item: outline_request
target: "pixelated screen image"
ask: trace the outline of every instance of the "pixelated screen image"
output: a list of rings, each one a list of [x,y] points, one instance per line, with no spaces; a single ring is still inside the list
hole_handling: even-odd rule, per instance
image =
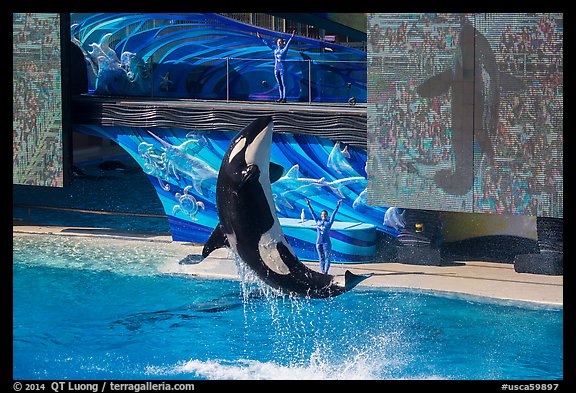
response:
[[[367,95],[368,165],[368,204],[373,205],[449,211],[496,213],[500,214],[563,217],[563,13],[512,13],[455,14],[445,13],[398,14],[371,13],[368,17],[368,90]]]
[[[366,33],[366,13],[320,13],[318,14],[328,19],[344,25],[355,29],[362,32]]]
[[[62,112],[60,17],[58,13],[13,13],[13,184],[20,184],[59,187],[63,186]]]

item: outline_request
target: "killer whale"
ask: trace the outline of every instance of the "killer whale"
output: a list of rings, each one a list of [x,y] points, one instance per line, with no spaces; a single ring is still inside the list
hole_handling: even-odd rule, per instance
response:
[[[493,164],[494,154],[493,141],[496,137],[499,119],[500,91],[517,91],[525,88],[524,82],[512,75],[500,71],[490,42],[463,16],[459,36],[459,47],[454,57],[452,66],[440,73],[429,78],[419,85],[416,90],[421,97],[430,98],[444,94],[451,90],[452,94],[451,112],[452,120],[452,148],[454,156],[454,169],[442,169],[436,173],[434,179],[437,185],[449,194],[464,195],[471,189],[474,179],[474,141],[477,141],[483,153],[487,156],[489,163]]]
[[[337,296],[350,290],[372,274],[357,275],[346,270],[343,282],[339,282],[340,277],[321,273],[310,269],[299,260],[284,235],[277,216],[271,189],[271,182],[280,177],[277,165],[270,163],[270,157],[273,129],[272,116],[262,116],[253,121],[237,134],[230,144],[222,160],[218,175],[216,190],[216,205],[219,222],[204,246],[202,255],[205,259],[213,250],[226,246],[263,281],[270,286],[290,295],[313,298],[323,298]]]

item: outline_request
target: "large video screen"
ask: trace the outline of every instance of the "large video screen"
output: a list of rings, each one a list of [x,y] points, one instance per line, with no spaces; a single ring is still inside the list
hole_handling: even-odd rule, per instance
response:
[[[397,14],[368,14],[368,165],[368,204],[433,210],[558,217],[563,217],[563,13],[512,13],[459,14],[441,13]]]
[[[352,28],[359,31],[366,33],[367,29],[366,22],[366,13],[320,13],[318,14],[328,19],[341,24]]]
[[[56,13],[13,13],[13,184],[60,187],[64,185],[63,154],[63,117],[61,79],[62,72],[61,60],[60,15]]]

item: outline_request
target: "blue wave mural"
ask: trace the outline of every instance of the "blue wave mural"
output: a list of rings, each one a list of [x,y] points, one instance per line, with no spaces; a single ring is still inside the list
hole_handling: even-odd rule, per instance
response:
[[[334,262],[366,261],[373,257],[376,245],[376,235],[378,231],[396,237],[402,228],[391,224],[390,215],[393,209],[368,206],[366,202],[366,152],[359,148],[311,135],[275,133],[271,153],[271,161],[285,168],[283,176],[271,185],[278,215],[287,237],[301,258],[315,259],[315,230],[309,221],[304,226],[300,223],[302,208],[305,212],[306,219],[310,220],[305,198],[310,199],[316,212],[325,209],[331,212],[338,200],[343,199],[336,219],[342,228],[336,226],[333,231]],[[222,157],[236,132],[226,131],[193,131],[177,128],[153,128],[118,126],[75,125],[76,132],[107,138],[116,142],[130,154],[148,176],[155,189],[167,215],[174,240],[204,243],[218,222],[215,203],[216,180]]]
[[[71,38],[82,51],[89,71],[88,92],[95,96],[222,100],[275,101],[278,95],[273,69],[273,54],[257,36],[256,32],[268,40],[287,35],[245,24],[217,14],[198,13],[176,14],[155,14],[104,13],[100,14],[71,14]],[[335,138],[308,134],[275,133],[270,160],[285,167],[284,175],[272,185],[278,216],[288,239],[301,259],[316,259],[314,228],[310,221],[300,222],[302,208],[308,216],[305,198],[312,200],[315,209],[332,211],[339,199],[343,200],[333,232],[334,262],[367,261],[375,254],[377,231],[396,237],[401,228],[384,225],[387,208],[366,206],[366,152],[357,146],[341,143],[350,135]],[[215,205],[215,191],[217,175],[223,155],[236,132],[225,129],[214,131],[190,131],[195,126],[178,128],[134,124],[117,126],[88,125],[80,119],[74,131],[111,139],[125,149],[138,163],[151,181],[166,212],[174,240],[204,243],[218,222]],[[291,42],[286,61],[287,100],[306,102],[347,102],[353,97],[358,103],[366,103],[366,52],[318,40],[295,36]],[[121,118],[131,114],[120,113]]]
[[[176,14],[155,13],[143,14],[115,13],[96,14],[71,14],[71,38],[82,51],[86,60],[89,78],[88,92],[99,95],[114,96],[187,98],[225,100],[275,100],[277,96],[276,81],[273,74],[273,54],[256,36],[256,31],[268,40],[282,36],[288,38],[287,34],[267,30],[233,20],[217,14],[198,13]],[[346,102],[353,97],[357,102],[366,103],[366,52],[318,40],[295,36],[290,46],[286,61],[287,100],[292,101],[315,102]]]

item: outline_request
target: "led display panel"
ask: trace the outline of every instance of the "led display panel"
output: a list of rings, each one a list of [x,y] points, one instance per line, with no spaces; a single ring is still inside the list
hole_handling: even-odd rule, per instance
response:
[[[60,13],[13,13],[13,184],[59,187],[64,186],[63,141],[63,116],[61,46],[60,27]]]
[[[367,95],[368,203],[372,205],[448,211],[563,217],[563,13],[499,13],[467,14],[435,13],[402,14],[372,13],[368,15],[368,90]]]

